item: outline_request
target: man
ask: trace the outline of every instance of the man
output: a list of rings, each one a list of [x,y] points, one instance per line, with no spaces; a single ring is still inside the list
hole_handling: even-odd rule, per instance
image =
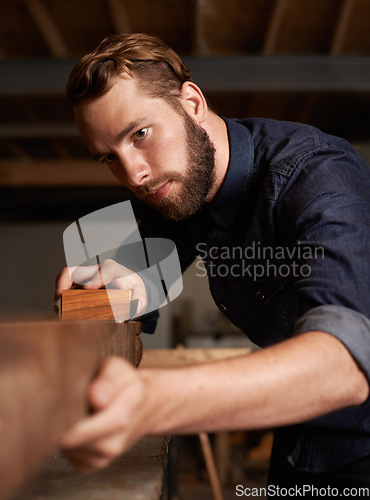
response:
[[[309,126],[263,119],[225,120],[212,111],[178,55],[153,36],[141,35],[112,35],[76,64],[66,90],[79,128],[93,159],[107,165],[115,176],[151,209],[152,219],[140,227],[144,235],[167,236],[176,242],[183,270],[200,254],[207,269],[212,294],[218,307],[263,349],[247,356],[198,367],[173,370],[135,370],[122,360],[109,359],[89,391],[90,402],[96,413],[76,425],[64,438],[63,445],[75,465],[83,472],[103,467],[144,435],[277,427],[269,483],[282,486],[304,484],[327,485],[369,485],[370,450],[369,385],[370,323],[368,245],[370,239],[369,200],[369,168],[346,141],[325,134]],[[111,260],[104,262],[105,274],[119,288],[130,288],[139,302],[138,314],[144,314],[148,301],[145,284],[138,275],[130,274],[130,282],[126,283],[127,269],[120,263]],[[57,281],[56,296],[77,281],[66,268]],[[101,287],[99,274],[89,276],[89,287]]]

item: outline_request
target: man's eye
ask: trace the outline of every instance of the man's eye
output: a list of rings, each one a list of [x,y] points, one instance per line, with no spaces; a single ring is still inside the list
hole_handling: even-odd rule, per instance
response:
[[[104,157],[103,162],[110,162],[114,161],[115,157],[116,158],[115,154],[109,154]]]
[[[136,136],[134,137],[138,139],[142,139],[146,136],[147,132],[147,128],[145,128],[138,130],[134,135]]]

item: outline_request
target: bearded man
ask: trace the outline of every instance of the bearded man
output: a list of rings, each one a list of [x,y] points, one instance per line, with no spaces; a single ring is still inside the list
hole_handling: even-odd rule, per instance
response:
[[[144,435],[244,429],[276,428],[269,480],[271,485],[369,486],[370,450],[369,394],[370,310],[368,244],[370,240],[370,169],[347,142],[306,125],[263,119],[228,120],[213,112],[180,57],[157,38],[142,34],[110,36],[77,63],[68,82],[67,95],[83,138],[94,160],[106,164],[116,178],[150,208],[152,219],[144,217],[141,235],[167,237],[176,242],[183,271],[196,257],[201,247],[215,304],[262,349],[247,356],[189,368],[136,371],[122,360],[110,359],[90,389],[90,403],[97,413],[76,425],[64,438],[63,444],[74,464],[82,471],[103,467]],[[139,304],[137,314],[144,314],[148,306],[147,287],[139,275],[131,274],[128,282],[126,267],[111,260],[101,264],[116,286],[131,289]],[[245,266],[235,267],[246,259],[246,251],[237,258],[235,249],[249,249],[253,246],[270,251],[269,269],[261,253],[253,262],[267,272],[252,275]],[[58,278],[56,294],[74,285],[67,268]],[[289,257],[297,253],[301,272],[289,268]],[[230,249],[220,273],[219,249]],[[99,272],[86,287],[100,286]]]

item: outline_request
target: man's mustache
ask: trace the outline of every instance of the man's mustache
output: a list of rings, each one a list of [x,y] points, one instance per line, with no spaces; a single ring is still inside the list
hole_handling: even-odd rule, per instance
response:
[[[140,197],[142,197],[156,191],[170,181],[183,181],[185,176],[176,172],[164,175],[148,182],[141,186],[138,186],[135,190],[135,194]]]

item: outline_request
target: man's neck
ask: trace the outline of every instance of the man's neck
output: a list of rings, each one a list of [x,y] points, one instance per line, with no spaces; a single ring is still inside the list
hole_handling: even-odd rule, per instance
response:
[[[215,183],[207,198],[208,203],[212,201],[223,183],[228,167],[230,155],[230,151],[227,127],[223,119],[210,110],[205,125],[204,126],[211,140],[215,147]]]

